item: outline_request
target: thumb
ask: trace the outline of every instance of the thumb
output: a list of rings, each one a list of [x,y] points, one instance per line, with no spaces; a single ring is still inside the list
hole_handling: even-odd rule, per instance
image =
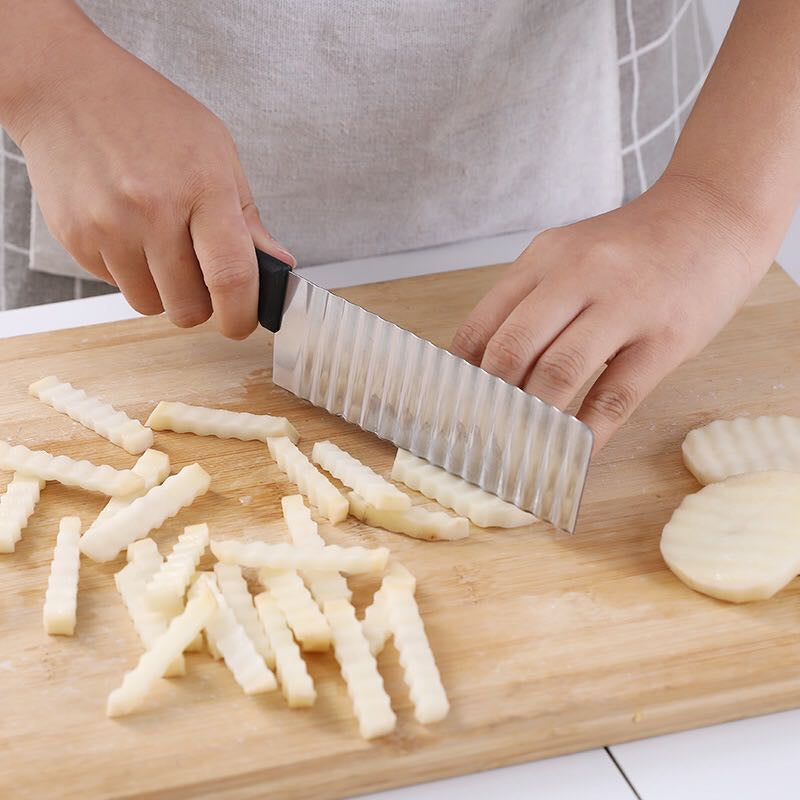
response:
[[[252,200],[241,210],[254,243],[257,248],[271,255],[287,264],[293,269],[296,265],[296,259],[286,248],[275,240],[266,229],[261,221],[260,213]]]

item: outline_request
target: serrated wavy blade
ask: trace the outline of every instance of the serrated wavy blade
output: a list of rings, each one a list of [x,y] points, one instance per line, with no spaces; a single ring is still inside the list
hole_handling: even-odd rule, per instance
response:
[[[289,278],[281,331],[275,335],[273,377],[275,384],[391,442],[570,532],[574,531],[593,444],[592,432],[583,423],[405,330],[313,284],[294,273]]]

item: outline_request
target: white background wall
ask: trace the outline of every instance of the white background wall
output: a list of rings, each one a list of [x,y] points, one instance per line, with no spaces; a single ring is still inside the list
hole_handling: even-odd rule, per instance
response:
[[[717,46],[721,43],[733,15],[738,4],[738,0],[703,0],[714,40]],[[798,210],[777,259],[780,264],[800,283],[800,210]]]

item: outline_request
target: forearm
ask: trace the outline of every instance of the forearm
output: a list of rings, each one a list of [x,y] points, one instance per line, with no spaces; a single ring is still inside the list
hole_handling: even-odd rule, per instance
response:
[[[19,142],[26,136],[43,107],[58,96],[58,86],[73,76],[74,69],[65,54],[103,35],[72,0],[0,0],[0,124]]]
[[[711,212],[721,218],[725,232],[751,262],[762,267],[775,255],[800,199],[800,4],[795,0],[742,0],[724,43],[681,136],[672,159],[662,180],[696,187]]]

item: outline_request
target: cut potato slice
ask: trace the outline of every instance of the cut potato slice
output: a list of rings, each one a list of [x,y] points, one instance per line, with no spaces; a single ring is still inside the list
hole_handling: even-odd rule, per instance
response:
[[[80,519],[76,517],[64,517],[60,521],[45,597],[43,612],[43,619],[45,632],[52,635],[73,635],[76,622],[77,595],[80,559],[79,543],[80,537]]]
[[[761,416],[754,418],[741,417],[731,420],[718,420],[688,433],[682,445],[683,458],[687,467],[701,484],[707,484],[721,481],[734,475],[764,471],[789,471],[800,472],[800,418],[785,416]]]
[[[313,652],[323,652],[329,649],[331,641],[331,630],[320,608],[296,570],[278,570],[260,569],[259,580],[275,599],[296,639],[304,651]]]
[[[388,734],[395,728],[396,718],[376,663],[351,603],[343,597],[325,602],[324,611],[332,633],[334,652],[347,686],[362,738],[369,739]]]
[[[363,498],[373,507],[383,510],[405,511],[411,508],[411,498],[361,462],[329,441],[314,443],[312,454],[312,460]]]
[[[140,658],[135,668],[125,674],[121,686],[110,693],[107,702],[107,716],[112,717],[124,715],[132,712],[141,704],[153,686],[166,672],[171,664],[200,633],[213,616],[217,608],[216,601],[209,588],[205,587],[198,595],[189,600],[183,612],[171,620],[167,629]]]
[[[269,544],[262,542],[251,542],[247,543],[235,540],[211,540],[211,550],[218,560],[224,563],[238,564],[245,567],[285,570],[337,571],[349,574],[372,573],[382,573],[388,560],[389,552],[386,548],[343,547],[335,545],[311,548],[298,548],[288,544]]]
[[[686,584],[697,591],[731,602],[744,602],[769,598],[793,579],[800,571],[800,473],[771,471],[736,476],[705,487],[695,494],[685,497],[663,530],[661,541],[661,552],[669,568]]]
[[[297,644],[275,599],[266,590],[255,597],[255,606],[265,629],[275,656],[277,677],[282,691],[290,708],[311,707],[316,699],[316,693],[312,679],[309,674]]]
[[[537,522],[534,516],[462,479],[447,472],[403,450],[398,450],[392,470],[392,478],[436,501],[443,506],[470,520],[479,527],[491,527],[512,528],[524,526]]]
[[[421,724],[429,724],[443,719],[449,711],[449,703],[441,679],[412,590],[403,582],[390,580],[387,585],[386,604],[392,634],[412,702],[415,708],[415,717]]]
[[[452,517],[441,511],[432,511],[419,507],[412,507],[403,511],[393,511],[377,509],[356,493],[351,491],[348,495],[351,515],[371,526],[406,535],[410,537],[430,541],[457,540],[469,537],[469,521],[462,517]]]
[[[145,598],[145,587],[154,574],[158,573],[163,561],[154,539],[146,538],[132,543],[127,550],[128,564],[114,576],[116,586],[142,644],[147,649],[166,631],[169,620],[166,615],[151,608]],[[181,654],[171,662],[164,676],[173,677],[185,675],[186,671],[184,656]]]
[[[146,599],[150,607],[171,617],[180,612],[183,606],[183,597],[198,564],[209,541],[209,530],[207,524],[199,524],[186,527],[166,559],[148,583],[145,590]]]
[[[306,506],[301,495],[282,497],[282,510],[293,544],[297,547],[324,547],[325,540],[319,535],[317,524],[312,518],[309,510]],[[316,602],[322,607],[325,601],[340,598],[350,600],[352,595],[345,577],[334,571],[310,571],[306,570],[299,573],[308,586]]]
[[[314,466],[289,438],[269,438],[267,443],[269,450],[279,467],[298,488],[334,525],[346,519],[349,507],[346,499],[332,483],[320,472]]]
[[[142,453],[153,445],[153,434],[151,430],[109,404],[89,395],[85,391],[74,388],[71,384],[61,381],[55,376],[48,376],[30,385],[29,390],[32,395],[134,455]]]
[[[143,491],[144,483],[142,478],[130,470],[117,470],[108,465],[97,465],[85,460],[76,461],[64,455],[55,456],[45,451],[33,451],[22,445],[13,446],[4,441],[0,441],[0,468],[33,476],[45,481],[53,480],[68,486],[74,486],[110,496],[124,496]]]
[[[238,565],[217,563],[213,566],[217,584],[226,602],[262,657],[270,668],[275,668],[275,658],[265,631],[256,611],[254,603],[241,569]]]
[[[180,433],[192,433],[197,435],[236,439],[245,441],[256,440],[266,442],[269,437],[288,437],[294,442],[298,441],[299,436],[296,430],[286,418],[189,405],[181,402],[161,401],[149,417],[146,425],[155,430],[168,430]]]
[[[0,497],[0,553],[11,553],[20,539],[23,531],[39,500],[41,490],[46,483],[38,478],[16,472],[13,476],[5,491]]]
[[[114,559],[127,545],[146,536],[150,531],[159,527],[167,520],[208,490],[211,480],[209,474],[197,463],[185,467],[177,474],[169,477],[161,484],[152,488],[144,495],[135,499],[126,507],[111,517],[95,526],[91,532],[87,531],[81,541],[81,551],[95,561],[109,561]]]
[[[141,455],[131,470],[143,479],[143,491],[129,496],[111,498],[87,530],[87,534],[101,522],[106,520],[128,506],[135,499],[145,492],[162,483],[170,475],[170,463],[167,454],[153,449],[149,449]]]
[[[379,589],[374,594],[372,603],[366,608],[364,618],[362,622],[362,629],[368,642],[373,655],[378,655],[383,649],[391,633],[391,628],[388,611],[387,598],[388,591],[392,584],[414,593],[416,588],[416,579],[403,565],[396,561],[392,561]]]
[[[221,655],[236,681],[247,695],[251,695],[271,691],[277,689],[277,682],[274,676],[228,605],[218,587],[213,573],[204,573],[199,577],[190,590],[190,599],[203,591],[206,586],[212,593],[217,603],[217,609],[206,626],[206,633],[210,642]]]

